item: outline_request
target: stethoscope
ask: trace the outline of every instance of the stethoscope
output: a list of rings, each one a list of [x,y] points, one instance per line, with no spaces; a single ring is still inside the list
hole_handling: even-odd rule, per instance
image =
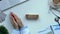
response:
[[[53,12],[52,10],[56,10],[54,11],[60,12],[59,10],[56,9],[58,8],[55,8],[51,6],[50,5],[50,9],[48,10],[51,10],[50,12],[57,17],[53,20],[58,23],[59,27],[60,25],[59,21],[60,17]]]

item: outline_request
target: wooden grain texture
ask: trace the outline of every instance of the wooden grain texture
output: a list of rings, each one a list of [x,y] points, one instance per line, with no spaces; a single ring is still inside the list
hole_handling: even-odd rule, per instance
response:
[[[33,19],[34,20],[38,19],[39,15],[35,15],[31,14],[33,15],[27,14],[26,15],[26,19]]]

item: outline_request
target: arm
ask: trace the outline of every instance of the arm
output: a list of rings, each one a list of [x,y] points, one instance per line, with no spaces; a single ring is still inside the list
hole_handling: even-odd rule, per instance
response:
[[[30,34],[28,27],[24,26],[26,27],[24,27],[19,30],[15,30],[17,29],[12,30],[12,34]]]
[[[21,29],[20,30],[21,34],[30,34],[30,32],[27,26],[26,26]]]
[[[28,27],[24,27],[24,25],[22,23],[21,19],[18,18],[16,14],[15,16],[15,14],[11,12],[10,15],[10,19],[13,26],[15,28],[12,32],[12,34],[21,34],[19,33],[24,34],[29,34],[29,30]]]

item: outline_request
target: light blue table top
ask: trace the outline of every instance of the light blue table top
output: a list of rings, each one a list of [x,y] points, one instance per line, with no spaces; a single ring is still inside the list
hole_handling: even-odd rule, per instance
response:
[[[12,12],[16,14],[17,16],[18,14],[19,19],[20,17],[22,21],[25,26],[28,26],[29,30],[30,30],[31,34],[38,34],[36,33],[40,30],[46,29],[44,28],[47,27],[53,24],[57,24],[54,20],[55,16],[52,14],[47,11],[49,11],[48,0],[31,0],[25,3],[15,7],[6,11],[5,13],[7,14],[6,19],[3,23],[4,27],[5,25],[11,34],[13,28],[10,22],[9,17],[9,13]],[[27,20],[25,17],[25,15],[28,13],[34,13],[39,14],[39,19],[37,20]]]

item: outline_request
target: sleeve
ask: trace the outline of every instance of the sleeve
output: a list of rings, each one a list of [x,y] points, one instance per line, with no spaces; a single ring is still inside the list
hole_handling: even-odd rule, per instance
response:
[[[12,32],[12,34],[20,34],[20,31],[15,29],[13,29]]]
[[[20,30],[21,34],[30,34],[30,32],[27,26],[26,26],[21,29]]]
[[[19,30],[14,29],[12,32],[12,34],[30,34],[30,32],[27,26],[24,27]]]

